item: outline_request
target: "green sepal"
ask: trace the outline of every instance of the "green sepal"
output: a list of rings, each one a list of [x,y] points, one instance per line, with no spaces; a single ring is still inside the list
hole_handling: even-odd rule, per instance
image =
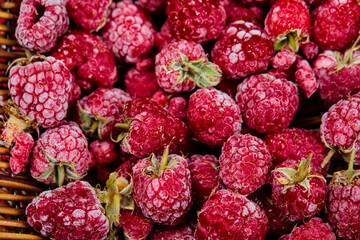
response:
[[[306,43],[310,41],[309,36],[304,34],[302,35],[300,29],[294,29],[286,32],[277,36],[276,40],[274,43],[274,47],[275,51],[278,51],[285,47],[291,48],[290,49],[294,52],[298,52],[300,45],[300,43]]]

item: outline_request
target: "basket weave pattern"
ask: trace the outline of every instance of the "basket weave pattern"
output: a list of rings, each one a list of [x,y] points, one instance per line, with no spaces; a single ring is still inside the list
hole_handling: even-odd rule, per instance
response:
[[[28,203],[39,193],[44,190],[39,183],[31,179],[25,171],[18,175],[11,174],[9,159],[9,150],[0,146],[0,239],[45,239],[33,231],[26,222],[25,209]],[[14,0],[10,1],[1,1],[0,4],[0,101],[7,100],[9,91],[7,88],[8,77],[6,73],[8,67],[16,58],[25,57],[25,53],[18,43],[14,35],[21,0]],[[0,110],[1,118],[3,113]],[[3,122],[0,123],[2,128]]]

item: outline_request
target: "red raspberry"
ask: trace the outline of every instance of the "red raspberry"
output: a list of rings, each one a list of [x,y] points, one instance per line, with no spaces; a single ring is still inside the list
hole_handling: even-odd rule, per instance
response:
[[[153,226],[153,222],[149,219],[144,216],[141,211],[137,206],[134,210],[122,210],[120,214],[119,222],[119,226],[123,228],[123,234],[125,235],[126,239],[140,239],[138,240],[145,239],[149,234]]]
[[[240,132],[242,120],[240,110],[235,101],[229,96],[227,94],[213,88],[206,88],[204,89],[200,89],[190,95],[188,108],[187,111],[187,118],[188,124],[194,135],[197,140],[209,146],[219,147],[231,136]]]
[[[212,192],[220,187],[220,179],[218,171],[219,165],[218,160],[216,156],[207,154],[208,155],[200,155],[196,154],[191,156],[188,161],[188,165],[191,175],[192,184],[193,198],[194,204],[198,206],[202,206],[206,201]]]
[[[155,222],[168,225],[175,225],[181,222],[192,205],[191,180],[190,173],[186,159],[178,155],[168,155],[168,147],[162,157],[156,158],[154,154],[150,158],[140,160],[133,168],[133,181],[134,185],[133,192],[133,197],[136,203],[141,209],[143,214]]]
[[[129,92],[132,97],[151,97],[159,88],[155,74],[153,70],[141,71],[138,70],[134,67],[128,70],[125,75],[124,82],[126,91]]]
[[[131,98],[129,94],[118,88],[107,89],[103,88],[99,88],[93,92],[89,95],[84,97],[77,102],[77,110],[75,113],[74,118],[86,135],[91,137],[98,138],[104,140],[110,140],[112,132],[116,123],[123,121],[123,108],[125,104],[131,100]]]
[[[84,89],[88,90],[95,87],[93,86],[111,88],[118,79],[116,63],[110,51],[99,37],[83,31],[72,31],[63,36],[56,48],[53,49],[51,54],[57,59],[63,61],[69,70],[72,71],[75,76],[75,81]]]
[[[336,240],[336,236],[335,235],[332,231],[331,227],[320,218],[316,217],[314,217],[309,220],[302,225],[295,228],[294,229],[288,236],[287,240],[307,239],[308,240]]]
[[[360,182],[359,180],[360,170],[353,170],[352,162],[350,162],[348,170],[339,171],[335,173],[329,184],[328,189],[329,194],[327,199],[325,211],[326,218],[329,223],[339,238],[337,239],[355,240],[360,238],[360,204],[359,200],[360,192]]]
[[[151,99],[159,105],[166,109],[168,112],[172,113],[175,117],[179,118],[185,122],[186,122],[186,115],[188,104],[188,100],[185,96],[179,95],[174,95],[163,92],[165,91],[159,90],[152,95]]]
[[[353,51],[353,49],[349,49],[343,53],[338,52],[329,50],[324,52],[318,56],[314,63],[314,70],[319,80],[319,88],[320,96],[324,101],[326,105],[330,106],[338,101],[356,93],[360,90],[360,51]]]
[[[308,62],[308,61],[304,60],[300,60],[297,64],[297,69],[295,73],[295,81],[303,91],[306,98],[310,98],[317,90],[319,88],[319,84],[314,72],[314,71]]]
[[[221,79],[221,71],[217,65],[209,62],[201,45],[185,40],[179,40],[171,43],[162,48],[162,50],[156,56],[155,65],[155,72],[159,86],[166,92],[181,92],[194,90],[195,86],[204,87],[217,85]]]
[[[66,2],[66,8],[70,17],[75,23],[76,25],[85,30],[90,31],[99,31],[103,27],[106,22],[106,14],[109,7],[112,1],[113,0],[70,0]]]
[[[319,52],[319,48],[317,44],[311,41],[308,42],[303,44],[302,43],[301,50],[302,52],[306,58],[307,59],[313,59],[317,56]]]
[[[15,35],[20,45],[27,48],[31,51],[35,51],[39,53],[48,52],[51,48],[55,46],[58,38],[65,33],[69,25],[69,17],[68,17],[65,5],[65,1],[55,0],[23,0],[21,3],[19,17],[17,22]]]
[[[216,65],[217,63],[223,72],[225,77],[237,79],[240,79],[248,75],[262,72],[266,70],[274,53],[273,45],[267,34],[259,27],[252,23],[239,20],[228,25],[222,33],[220,37],[216,42],[212,50],[212,60]]]
[[[138,158],[142,158],[148,156],[152,153],[161,154],[165,147],[169,145],[170,153],[174,153],[181,152],[188,142],[189,133],[185,123],[180,120],[154,102],[148,99],[136,98],[125,105],[124,109],[125,115],[125,124],[117,124],[117,126],[124,128],[124,132],[119,135],[122,149],[125,153],[129,153]]]
[[[82,181],[76,181],[65,186],[57,188],[53,190],[44,191],[29,204],[26,209],[27,221],[31,227],[46,237],[53,239],[62,239],[66,240],[81,239],[106,239],[109,228],[109,221],[103,212],[104,210],[99,200],[96,196],[94,190],[89,183]]]
[[[313,216],[319,212],[325,204],[326,196],[326,180],[321,174],[317,173],[309,166],[312,155],[309,155],[308,159],[296,160],[289,159],[278,165],[276,167],[272,172],[271,186],[272,188],[272,199],[275,205],[280,212],[282,217],[291,221],[299,221]]]
[[[155,31],[151,21],[144,11],[129,0],[125,0],[123,1],[111,4],[110,9],[110,13],[107,19],[107,22],[102,31],[102,37],[105,43],[112,52],[118,61],[128,63],[135,63],[146,57],[151,53],[154,42],[154,35]]]
[[[74,122],[69,122],[63,121],[61,125],[57,127],[48,129],[40,135],[39,139],[35,143],[30,161],[31,167],[30,171],[32,176],[39,181],[48,184],[61,186],[65,182],[82,178],[86,173],[89,167],[91,160],[91,154],[88,149],[88,142],[78,125]]]
[[[169,43],[177,40],[172,36],[171,30],[169,26],[169,24],[167,20],[166,19],[160,30],[160,32],[155,33],[155,46],[160,50]]]
[[[11,149],[10,154],[11,154],[10,161],[10,165],[11,169],[14,174],[19,174],[23,169],[25,167],[28,165],[32,148],[34,145],[34,140],[32,136],[28,133],[21,133],[16,139],[16,141],[15,146]]]
[[[279,50],[284,47],[289,47],[292,51],[297,52],[302,43],[308,42],[310,38],[311,27],[310,20],[310,13],[308,8],[306,4],[303,0],[280,0],[275,2],[272,6],[266,17],[265,22],[265,26],[264,30],[268,33],[274,43],[275,50]]]
[[[203,206],[201,210],[198,214],[198,224],[195,233],[196,240],[217,239],[227,240],[234,239],[248,240],[253,239],[265,240],[266,235],[269,228],[268,224],[268,220],[263,210],[253,202],[249,200],[244,196],[240,194],[237,194],[229,190],[218,190],[215,194],[211,195],[208,201]]]
[[[296,61],[296,54],[292,50],[284,48],[277,52],[277,53],[272,60],[272,66],[276,69],[282,71],[283,71],[290,68]]]
[[[96,140],[91,143],[89,147],[90,152],[92,153],[96,161],[96,164],[108,163],[113,162],[118,159],[119,155],[116,148],[116,144],[110,141],[102,141]]]
[[[348,161],[349,155],[350,157],[352,151],[355,151],[355,164],[360,164],[360,144],[358,136],[360,135],[360,121],[359,117],[360,105],[360,97],[359,93],[346,99],[338,101],[336,104],[332,105],[328,111],[322,117],[322,122],[320,128],[321,137],[326,146],[330,148],[331,150],[329,154],[339,151],[344,154],[344,159]]]
[[[260,139],[249,134],[242,135],[241,133],[230,137],[224,144],[219,158],[220,168],[220,176],[227,188],[235,192],[245,195],[247,195],[253,192],[260,187],[266,182],[267,176],[271,162],[271,155],[264,142]]]
[[[218,0],[169,0],[166,11],[168,18],[167,20],[173,36],[177,39],[184,39],[198,43],[206,42],[217,38],[220,34],[226,23],[226,13],[223,7],[220,5]]]
[[[296,128],[287,128],[279,132],[267,134],[263,139],[269,150],[272,156],[273,161],[277,165],[283,162],[288,159],[300,160],[303,158],[308,158],[309,154],[313,154],[311,162],[311,167],[313,167],[315,171],[320,173],[325,176],[327,171],[329,167],[328,163],[323,169],[321,165],[328,153],[328,149],[324,145],[320,137],[320,133],[316,131],[304,129]]]
[[[283,78],[277,78],[268,74],[260,74],[258,75],[253,75],[247,78],[237,86],[237,93],[235,98],[239,105],[243,115],[244,122],[246,125],[260,133],[267,133],[280,131],[288,126],[292,120],[294,115],[297,111],[299,100],[297,93],[297,86]]]
[[[323,50],[340,50],[349,45],[357,36],[360,30],[360,5],[354,0],[329,0],[314,10],[312,14],[314,21],[312,25],[312,40]]]

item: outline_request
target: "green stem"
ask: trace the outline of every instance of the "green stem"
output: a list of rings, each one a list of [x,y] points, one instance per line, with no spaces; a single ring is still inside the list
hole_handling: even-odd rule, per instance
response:
[[[130,128],[129,124],[125,123],[116,123],[115,126],[116,127],[126,130],[129,130]]]
[[[290,47],[292,51],[297,52],[298,50],[298,44],[296,39],[295,41],[295,36],[291,33],[290,32],[287,36],[289,44]]]
[[[169,146],[166,146],[166,147],[163,154],[161,159],[161,163],[160,168],[159,167],[160,172],[164,170],[165,170],[166,167],[168,163],[167,161],[168,161],[169,150]]]
[[[91,132],[89,133],[94,133],[97,129],[99,125],[99,122],[98,121],[94,121],[91,126],[89,131]]]
[[[60,163],[61,164],[57,164],[56,169],[54,173],[56,178],[56,182],[60,188],[63,185],[65,177],[65,169],[64,165]]]
[[[359,35],[352,46],[348,53],[346,55],[344,59],[343,64],[348,64],[349,61],[352,55],[354,50],[355,50],[355,48],[357,45],[360,39],[360,35]]]
[[[297,172],[295,176],[295,181],[298,182],[302,182],[306,177],[309,174],[310,164],[313,154],[311,152],[306,160],[302,160],[298,168]]]
[[[348,179],[351,180],[353,176],[354,170],[353,166],[354,164],[355,155],[356,151],[354,147],[351,153],[348,169]]]
[[[182,64],[188,67],[196,73],[200,73],[201,71],[201,69],[188,62],[184,61],[183,63],[182,61]]]
[[[331,149],[327,155],[324,159],[321,165],[321,166],[323,169],[328,162],[329,162],[332,157],[336,152],[336,151],[335,149]]]

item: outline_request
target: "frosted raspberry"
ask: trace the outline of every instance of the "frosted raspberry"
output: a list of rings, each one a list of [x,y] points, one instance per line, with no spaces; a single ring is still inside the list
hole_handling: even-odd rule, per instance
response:
[[[145,239],[149,234],[153,226],[153,222],[149,219],[144,216],[141,211],[137,206],[134,210],[122,210],[120,214],[119,222],[119,226],[122,227],[124,235],[125,235],[126,239],[140,239],[138,240]]]
[[[353,49],[350,49],[342,53],[335,51],[331,51],[329,50],[324,52],[318,56],[314,63],[314,69],[315,73],[318,78],[319,82],[319,90],[321,99],[323,99],[325,103],[330,106],[338,101],[356,93],[360,90],[360,51],[353,51]]]
[[[176,39],[172,36],[168,21],[166,19],[164,23],[161,27],[160,32],[155,33],[155,46],[160,50],[166,45],[171,42],[176,41]]]
[[[147,57],[151,53],[154,42],[154,36],[155,30],[148,16],[144,12],[144,11],[129,0],[123,1],[111,4],[110,9],[110,13],[107,19],[107,23],[103,29],[101,35],[105,43],[112,52],[118,61],[128,63],[135,63],[142,59]]]
[[[312,40],[323,50],[340,50],[349,45],[357,36],[360,30],[360,5],[354,0],[329,0],[314,10],[312,14],[314,21],[312,25]]]
[[[31,150],[34,145],[34,140],[32,136],[28,133],[22,133],[16,138],[16,142],[14,147],[11,149],[10,154],[11,154],[10,161],[10,166],[13,173],[18,174],[23,170],[23,168],[27,166],[29,162]]]
[[[288,240],[304,239],[313,240],[336,240],[336,236],[335,235],[332,231],[331,227],[320,218],[316,217],[314,217],[309,220],[302,225],[295,228],[294,229],[288,236]]]
[[[89,183],[82,181],[76,181],[65,186],[57,188],[53,190],[44,191],[29,204],[26,209],[27,221],[29,225],[44,236],[53,239],[62,239],[66,240],[81,239],[106,239],[109,228],[109,222],[103,212],[104,210],[100,202],[97,198],[94,190]]]
[[[300,60],[297,64],[297,69],[295,73],[295,81],[298,85],[300,89],[302,89],[306,98],[310,98],[317,90],[319,88],[319,84],[315,75],[314,71],[308,62],[308,61],[304,60]]]
[[[322,173],[325,177],[327,171],[329,167],[328,163],[323,169],[321,165],[328,153],[328,149],[324,145],[320,137],[320,133],[316,131],[312,130],[303,129],[297,128],[287,128],[279,132],[267,134],[263,139],[269,150],[272,156],[273,161],[277,164],[279,164],[289,159],[300,160],[303,158],[308,158],[310,153],[313,155],[311,161],[311,165],[315,171]]]
[[[326,180],[321,174],[317,173],[311,168],[309,167],[311,160],[311,154],[307,159],[303,158],[301,161],[289,159],[278,165],[276,167],[272,172],[271,186],[272,190],[272,199],[275,205],[280,212],[282,217],[291,221],[300,221],[312,217],[322,209],[325,204],[327,191]]]
[[[65,33],[69,25],[69,17],[68,17],[65,5],[65,1],[55,0],[23,0],[21,3],[19,17],[17,21],[17,25],[15,35],[20,45],[32,51],[35,51],[40,53],[44,52],[48,52],[51,48],[55,46],[58,38]]]
[[[131,100],[131,98],[129,94],[118,88],[107,89],[103,88],[99,88],[93,92],[89,95],[84,97],[77,102],[77,110],[74,115],[74,119],[80,126],[84,133],[88,136],[105,140],[110,140],[111,135],[115,124],[123,121],[123,108],[125,104]]]
[[[125,116],[125,123],[116,125],[123,129],[123,131],[119,136],[119,141],[121,141],[121,148],[124,152],[135,156],[138,158],[142,158],[148,156],[153,153],[157,154],[161,154],[165,147],[169,145],[170,153],[179,153],[184,149],[188,142],[189,134],[187,127],[184,122],[177,118],[154,102],[148,99],[136,98],[126,104],[124,108]]]
[[[39,139],[35,143],[30,161],[31,167],[30,171],[32,176],[39,181],[48,184],[61,186],[65,182],[82,178],[86,173],[89,167],[91,160],[91,154],[88,149],[88,142],[78,125],[74,122],[69,122],[63,121],[61,125],[57,127],[48,129],[40,135]]]
[[[118,159],[119,155],[117,149],[114,148],[116,148],[116,144],[110,141],[104,141],[96,140],[91,143],[89,147],[90,152],[92,153],[96,161],[96,164],[107,163],[113,162]]]
[[[175,226],[160,226],[151,232],[150,237],[149,235],[149,240],[193,240],[194,238],[194,233],[196,225],[194,226],[193,227],[191,223],[189,224],[182,224]]]
[[[177,39],[184,39],[198,43],[200,43],[215,39],[219,36],[226,23],[226,13],[223,7],[218,4],[218,0],[169,0],[166,11],[168,18],[168,22],[173,36]]]
[[[235,98],[239,105],[243,115],[244,123],[250,127],[260,133],[267,133],[280,131],[288,126],[292,120],[295,113],[296,113],[299,101],[297,94],[297,89],[296,85],[282,78],[277,78],[268,74],[262,74],[258,75],[253,75],[247,78],[237,86],[237,93]]]
[[[302,52],[306,58],[307,59],[313,59],[317,56],[319,52],[319,48],[317,44],[311,41],[308,42],[303,44],[302,43],[301,50]]]
[[[296,53],[303,42],[304,43],[308,42],[310,38],[311,27],[310,20],[310,13],[308,8],[306,4],[303,0],[279,0],[274,3],[271,8],[266,17],[265,22],[265,27],[264,29],[271,38],[274,43],[275,50],[279,50],[284,47],[289,48]]]
[[[70,17],[75,23],[79,27],[88,31],[99,31],[103,27],[106,22],[106,15],[108,8],[113,0],[70,0],[66,2],[66,8]]]
[[[229,78],[240,79],[248,75],[256,73],[260,73],[266,70],[274,53],[274,47],[268,35],[259,27],[252,23],[239,20],[228,25],[222,33],[220,37],[216,42],[212,50],[211,56],[214,63],[218,65],[223,72],[225,76]]]
[[[211,88],[207,88],[205,89],[200,89],[190,95],[188,108],[187,111],[187,116],[188,124],[194,135],[197,140],[210,146],[219,147],[231,136],[240,132],[242,120],[240,110],[235,101],[226,94],[218,90]]]
[[[56,48],[53,49],[51,54],[57,59],[63,61],[67,67],[75,76],[75,81],[84,89],[88,90],[95,87],[93,86],[111,88],[118,79],[118,75],[115,61],[110,51],[99,37],[83,31],[72,31],[62,37]]]
[[[136,203],[141,209],[143,214],[155,222],[170,225],[175,225],[181,222],[185,215],[189,210],[192,205],[192,201],[191,180],[190,173],[186,159],[178,155],[169,155],[166,149],[162,157],[156,158],[154,154],[150,158],[140,160],[133,168],[133,180],[134,184],[133,193],[133,197]]]
[[[358,139],[360,132],[360,121],[359,117],[360,105],[360,95],[358,94],[353,95],[353,96],[343,100],[338,101],[336,104],[332,105],[328,111],[322,117],[322,122],[320,128],[321,137],[326,146],[330,148],[332,153],[338,151],[344,154],[345,160],[349,161],[348,160],[350,156],[352,151],[355,150],[355,163],[358,164],[360,163],[360,143]]]
[[[208,155],[201,155],[195,154],[190,157],[188,161],[188,165],[191,175],[192,184],[193,198],[194,203],[198,206],[202,206],[206,201],[212,192],[220,187],[220,179],[218,171],[219,164],[216,156],[207,154]]]
[[[214,86],[220,82],[221,78],[221,71],[217,65],[209,62],[204,50],[201,45],[185,40],[180,40],[171,43],[162,48],[162,50],[156,56],[155,65],[155,72],[159,86],[166,92],[184,92],[193,90],[197,86],[201,87]]]
[[[264,184],[271,164],[271,155],[264,142],[260,139],[249,134],[242,135],[241,133],[230,137],[224,144],[219,158],[220,168],[220,176],[227,188],[235,192],[245,195],[247,195],[253,192]]]
[[[141,71],[140,71],[135,68],[130,68],[126,73],[124,80],[125,88],[127,92],[129,92],[132,97],[151,97],[159,88],[155,74],[153,70]]]
[[[20,113],[26,116],[40,127],[47,128],[56,126],[64,119],[67,113],[69,101],[71,96],[72,80],[70,72],[67,68],[61,61],[57,60],[53,57],[43,57],[35,56],[29,60],[25,59],[19,59],[16,65],[10,69],[10,78],[8,84],[12,100],[18,106]]]
[[[167,1],[165,0],[137,0],[136,3],[137,4],[143,8],[146,9],[151,12],[161,13],[164,11],[167,4]]]
[[[357,170],[349,170],[353,167],[351,162],[347,171],[345,170],[334,173],[334,175],[329,184],[328,189],[329,194],[327,199],[325,211],[326,219],[337,235],[338,239],[355,240],[360,238],[360,200],[359,202],[360,185],[359,176],[360,172]]]
[[[236,239],[236,238],[245,240],[256,239],[265,239],[269,227],[268,224],[268,220],[263,210],[253,202],[249,200],[244,196],[233,192],[229,190],[218,190],[215,194],[211,195],[208,201],[203,206],[201,210],[198,214],[198,224],[195,233],[195,238],[198,240],[215,239],[221,239],[225,240]]]
[[[280,51],[276,53],[276,54],[272,60],[272,66],[276,69],[282,71],[287,69],[291,67],[296,61],[296,53],[289,49],[281,49]]]

